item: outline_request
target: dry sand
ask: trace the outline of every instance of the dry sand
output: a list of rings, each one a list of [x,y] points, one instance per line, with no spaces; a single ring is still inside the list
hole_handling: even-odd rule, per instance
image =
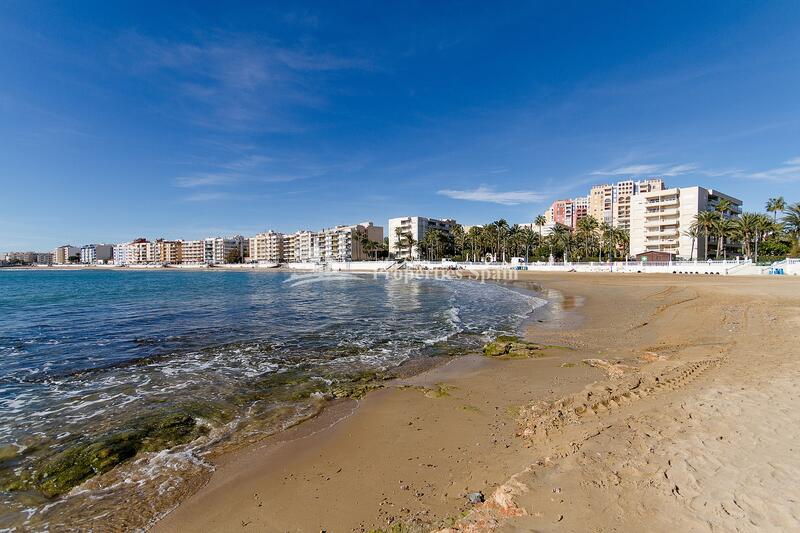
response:
[[[734,277],[527,273],[522,276],[554,291],[551,312],[527,328],[527,339],[552,346],[533,359],[495,360],[471,355],[368,395],[363,401],[338,403],[317,419],[242,452],[222,457],[209,483],[154,527],[155,531],[348,531],[393,530],[501,531],[714,531],[797,530],[800,526],[800,410],[800,360],[800,280]],[[488,501],[478,505],[468,503],[466,494],[482,490]]]

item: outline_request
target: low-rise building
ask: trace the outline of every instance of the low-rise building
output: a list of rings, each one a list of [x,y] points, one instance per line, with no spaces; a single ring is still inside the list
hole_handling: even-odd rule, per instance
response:
[[[420,253],[419,242],[423,240],[427,232],[433,230],[440,231],[445,237],[450,238],[453,227],[458,223],[453,219],[439,219],[417,216],[408,216],[389,219],[388,231],[389,251],[390,256],[400,259],[420,259]],[[412,240],[411,249],[406,245],[404,240],[406,235],[410,235]]]
[[[722,199],[728,200],[732,207],[724,216],[735,217],[741,214],[742,201],[715,190],[696,186],[690,187],[655,190],[633,196],[631,202],[630,233],[630,253],[635,256],[649,251],[670,253],[684,259],[697,258],[704,259],[708,257],[704,238],[693,238],[688,233],[698,214],[704,211],[713,211]],[[709,244],[714,242],[712,237]]]

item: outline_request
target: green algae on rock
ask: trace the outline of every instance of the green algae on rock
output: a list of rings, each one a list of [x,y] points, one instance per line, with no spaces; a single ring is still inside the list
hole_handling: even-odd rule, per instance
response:
[[[504,359],[531,358],[543,356],[542,351],[543,347],[538,344],[520,340],[518,337],[504,335],[485,345],[483,349],[483,354],[488,357]]]

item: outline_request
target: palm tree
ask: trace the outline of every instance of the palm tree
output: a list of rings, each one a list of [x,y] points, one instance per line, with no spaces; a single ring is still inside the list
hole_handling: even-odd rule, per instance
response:
[[[535,241],[536,235],[531,228],[526,225],[521,230],[521,239],[524,244],[525,248],[525,260],[527,264],[529,261],[529,251],[531,247]]]
[[[417,241],[415,240],[410,232],[404,233],[404,242],[408,249],[409,259],[413,259],[412,255],[413,253],[413,248]]]
[[[683,235],[692,238],[692,245],[689,259],[691,262],[694,258],[694,253],[699,233],[698,227],[696,223],[693,223],[689,228],[689,229],[683,232]]]
[[[711,229],[717,240],[715,259],[719,260],[721,254],[723,255],[725,239],[735,234],[735,226],[732,220],[723,216],[718,217],[712,222]]]
[[[578,234],[583,241],[585,254],[587,258],[590,256],[590,248],[593,248],[595,235],[599,225],[598,221],[593,217],[589,215],[580,219],[577,224]]]
[[[766,238],[767,235],[775,232],[778,227],[778,224],[772,220],[766,215],[762,214],[758,214],[756,226],[754,259],[757,263],[758,259],[759,249],[758,251],[760,241]]]
[[[783,211],[784,213],[782,219],[784,230],[790,235],[794,237],[796,246],[800,246],[800,202],[787,206]]]
[[[564,259],[567,260],[569,255],[569,251],[571,240],[571,228],[565,225],[558,223],[556,223],[551,232],[550,237],[553,243],[558,246],[560,245],[564,251]]]
[[[773,221],[777,223],[777,213],[782,212],[786,209],[786,204],[785,199],[781,196],[769,199],[766,204],[766,211],[773,213]]]
[[[468,233],[468,237],[470,241],[472,250],[473,261],[477,261],[477,249],[480,245],[481,239],[482,228],[477,226],[473,226]]]
[[[404,243],[404,239],[405,235],[401,227],[396,227],[395,229],[396,247],[395,245],[396,250],[400,251]]]
[[[508,222],[504,219],[500,219],[490,224],[495,227],[497,242],[496,255],[500,255],[501,249],[501,243],[502,243],[509,230]],[[505,259],[505,255],[503,252],[503,260]],[[504,246],[503,251],[504,253]]]
[[[539,215],[534,219],[534,224],[538,226],[539,232],[539,236],[541,242],[542,239],[542,229],[544,225],[545,225],[547,221],[545,216],[543,215]]]
[[[730,212],[733,205],[729,200],[722,198],[724,199],[720,199],[715,207],[715,211],[723,215],[727,214]]]
[[[721,215],[714,211],[703,211],[694,216],[695,218],[694,224],[697,226],[698,230],[702,232],[704,236],[704,259],[708,259],[708,246],[709,234],[712,229],[714,221]]]
[[[466,244],[467,236],[464,231],[463,227],[459,224],[455,224],[451,230],[451,234],[453,241],[453,248],[454,255],[461,257],[463,260],[464,249],[466,248]]]
[[[621,248],[624,257],[627,258],[630,254],[630,234],[628,230],[620,228],[617,228],[614,230],[615,234],[615,246]]]
[[[736,235],[742,240],[744,256],[750,259],[751,255],[751,241],[755,236],[758,226],[758,214],[754,213],[745,213],[736,220]]]

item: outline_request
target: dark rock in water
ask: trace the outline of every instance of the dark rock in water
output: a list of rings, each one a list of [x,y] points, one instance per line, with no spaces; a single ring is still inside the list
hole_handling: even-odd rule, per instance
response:
[[[107,472],[117,465],[134,457],[140,451],[156,452],[177,445],[187,443],[207,432],[208,428],[197,424],[195,417],[184,411],[173,411],[156,413],[136,420],[132,428],[112,433],[91,441],[76,444],[50,458],[43,460],[28,479],[16,489],[21,489],[26,485],[34,487],[46,496],[51,497],[67,492],[90,477]]]
[[[467,495],[467,497],[468,501],[472,504],[479,504],[484,502],[485,498],[482,492],[472,492]]]
[[[517,358],[524,358],[537,357],[541,356],[541,346],[535,343],[523,341],[516,337],[510,336],[499,336],[496,340],[485,345],[483,349],[484,356],[510,359]]]

